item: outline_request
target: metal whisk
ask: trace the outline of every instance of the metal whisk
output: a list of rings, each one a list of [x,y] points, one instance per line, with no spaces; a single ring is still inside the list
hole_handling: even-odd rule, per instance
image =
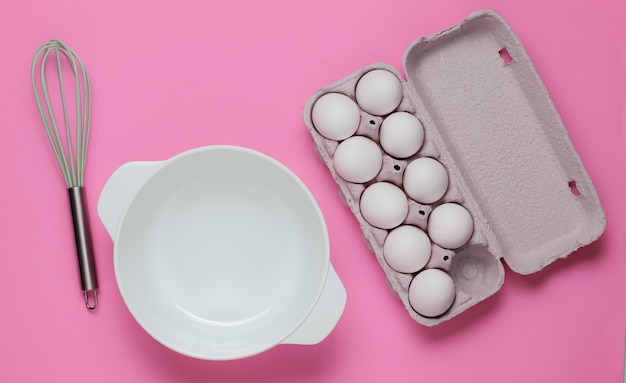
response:
[[[95,268],[95,263],[84,188],[84,171],[90,130],[91,94],[89,77],[83,63],[71,49],[61,41],[52,40],[39,47],[34,56],[31,72],[34,95],[43,123],[67,185],[73,221],[81,282],[86,307],[93,311],[98,305],[97,294],[98,283]],[[51,66],[55,68],[54,72],[59,85],[58,99],[51,99],[46,75]],[[73,81],[64,81],[63,72],[69,73],[68,68],[73,77]],[[74,113],[68,113],[68,108],[75,108],[75,120],[70,116]]]

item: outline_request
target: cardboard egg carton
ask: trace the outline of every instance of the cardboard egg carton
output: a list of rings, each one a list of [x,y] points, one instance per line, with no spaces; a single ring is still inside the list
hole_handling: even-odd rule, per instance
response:
[[[345,78],[320,90],[307,101],[304,110],[304,121],[312,136],[316,150],[337,183],[341,197],[359,222],[366,242],[376,256],[392,289],[415,320],[423,325],[432,326],[452,318],[497,292],[503,283],[505,274],[501,259],[516,273],[530,274],[596,240],[605,228],[605,215],[593,185],[542,82],[517,36],[502,18],[492,10],[474,12],[462,22],[435,35],[417,40],[406,49],[403,62],[406,82],[394,67],[381,63],[368,66]],[[429,206],[409,200],[409,212],[404,224],[415,225],[428,233],[428,215],[439,203],[454,202],[463,205],[474,218],[474,230],[469,243],[453,251],[433,245],[430,261],[425,268],[438,268],[447,272],[455,283],[456,297],[450,309],[441,316],[433,318],[421,316],[410,305],[407,291],[415,274],[398,273],[386,264],[382,251],[388,231],[371,226],[361,215],[359,204],[361,193],[373,182],[386,181],[402,187],[402,172],[413,159],[431,156],[441,162],[448,172],[450,184],[443,198]],[[403,98],[395,112],[404,111],[415,115],[424,126],[425,140],[418,154],[406,159],[396,159],[384,153],[382,169],[375,179],[365,184],[345,182],[333,168],[333,154],[339,143],[319,135],[312,121],[311,113],[316,100],[326,93],[338,92],[355,100],[355,85],[365,73],[375,69],[389,70],[402,81]],[[360,109],[360,126],[355,134],[368,137],[378,143],[378,131],[385,116],[373,116]]]

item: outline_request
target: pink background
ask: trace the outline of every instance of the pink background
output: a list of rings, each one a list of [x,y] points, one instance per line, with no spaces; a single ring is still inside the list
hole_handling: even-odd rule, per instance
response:
[[[0,303],[0,381],[179,382],[352,382],[408,381],[555,382],[622,382],[626,315],[626,212],[624,207],[626,124],[626,3],[622,1],[527,0],[518,2],[450,0],[433,2],[392,0],[380,1],[120,1],[25,0],[0,3],[0,157],[3,184],[0,201]],[[317,156],[302,120],[302,105],[316,90],[376,61],[385,61],[401,69],[403,50],[414,40],[447,28],[481,7],[495,9],[512,25],[527,49],[545,83],[598,192],[607,214],[607,230],[599,241],[531,276],[520,276],[508,270],[501,291],[453,320],[429,329],[414,322],[388,288],[381,268],[362,240],[357,222],[340,200],[334,183]],[[281,346],[249,359],[225,362],[200,361],[179,355],[158,344],[140,328],[123,305],[113,274],[112,243],[94,212],[100,191],[113,170],[131,160],[160,160],[194,147],[215,144],[236,144],[259,150],[280,160],[302,178],[317,199],[327,220],[332,247],[332,261],[348,292],[348,303],[336,330],[318,346]],[[91,314],[84,309],[77,274],[72,229],[64,184],[37,113],[30,85],[30,64],[37,46],[51,38],[62,39],[76,51],[89,68],[93,89],[93,115],[86,181],[101,288],[99,310]]]

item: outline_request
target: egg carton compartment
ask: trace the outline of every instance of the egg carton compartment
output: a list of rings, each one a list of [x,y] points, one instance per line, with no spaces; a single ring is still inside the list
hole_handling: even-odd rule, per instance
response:
[[[503,259],[513,271],[523,274],[535,273],[551,263],[596,240],[604,231],[605,215],[593,185],[542,82],[517,36],[501,17],[492,10],[473,12],[461,23],[432,36],[419,39],[407,48],[403,60],[406,82],[394,67],[384,63],[370,65],[337,82],[321,89],[308,100],[304,109],[304,121],[310,132],[317,152],[338,186],[340,196],[359,222],[365,241],[376,257],[393,292],[401,299],[410,316],[423,325],[432,326],[452,318],[497,292],[504,281]],[[390,266],[383,251],[387,239],[396,228],[407,225],[417,228],[427,235],[430,244],[428,259],[418,271],[400,272]],[[411,162],[429,157],[442,164],[449,180],[443,196],[426,204],[410,197],[404,174]],[[390,155],[381,142],[381,127],[386,119],[399,112],[406,112],[418,119],[423,129],[423,140],[418,151],[408,156]],[[443,246],[430,219],[434,210],[448,204],[463,206],[472,218],[471,236],[459,246]],[[389,87],[380,87],[358,98],[356,88],[367,73],[385,70],[399,81],[400,98],[390,111],[370,100],[395,98]],[[395,208],[391,201],[397,197],[397,189],[404,193],[408,208],[399,212],[403,218],[388,225],[372,225],[364,216],[364,211]],[[314,123],[313,112],[319,100],[330,94],[344,96],[334,98],[330,108],[344,108],[342,113],[332,112],[319,117],[337,121],[338,132],[325,131]],[[367,137],[368,144],[338,155],[346,161],[362,161],[362,168],[352,166],[350,177],[340,175],[335,163],[338,146],[355,137]],[[377,183],[386,183],[391,193],[364,207],[362,198],[366,189]],[[450,287],[454,295],[441,312],[413,307],[419,299],[446,301]],[[379,150],[371,149],[369,142],[374,142]],[[363,181],[347,181],[352,176]]]

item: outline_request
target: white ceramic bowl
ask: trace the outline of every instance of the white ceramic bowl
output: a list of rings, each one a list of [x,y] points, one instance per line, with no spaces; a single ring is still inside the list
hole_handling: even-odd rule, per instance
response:
[[[98,213],[114,241],[114,264],[118,287],[129,310],[140,325],[159,342],[176,351],[193,357],[216,360],[242,358],[264,351],[280,343],[312,344],[321,341],[331,331],[345,306],[345,291],[330,264],[328,233],[320,209],[305,185],[282,164],[260,153],[240,147],[214,146],[191,150],[163,162],[137,162],[124,165],[113,174],[103,189],[98,206]]]

